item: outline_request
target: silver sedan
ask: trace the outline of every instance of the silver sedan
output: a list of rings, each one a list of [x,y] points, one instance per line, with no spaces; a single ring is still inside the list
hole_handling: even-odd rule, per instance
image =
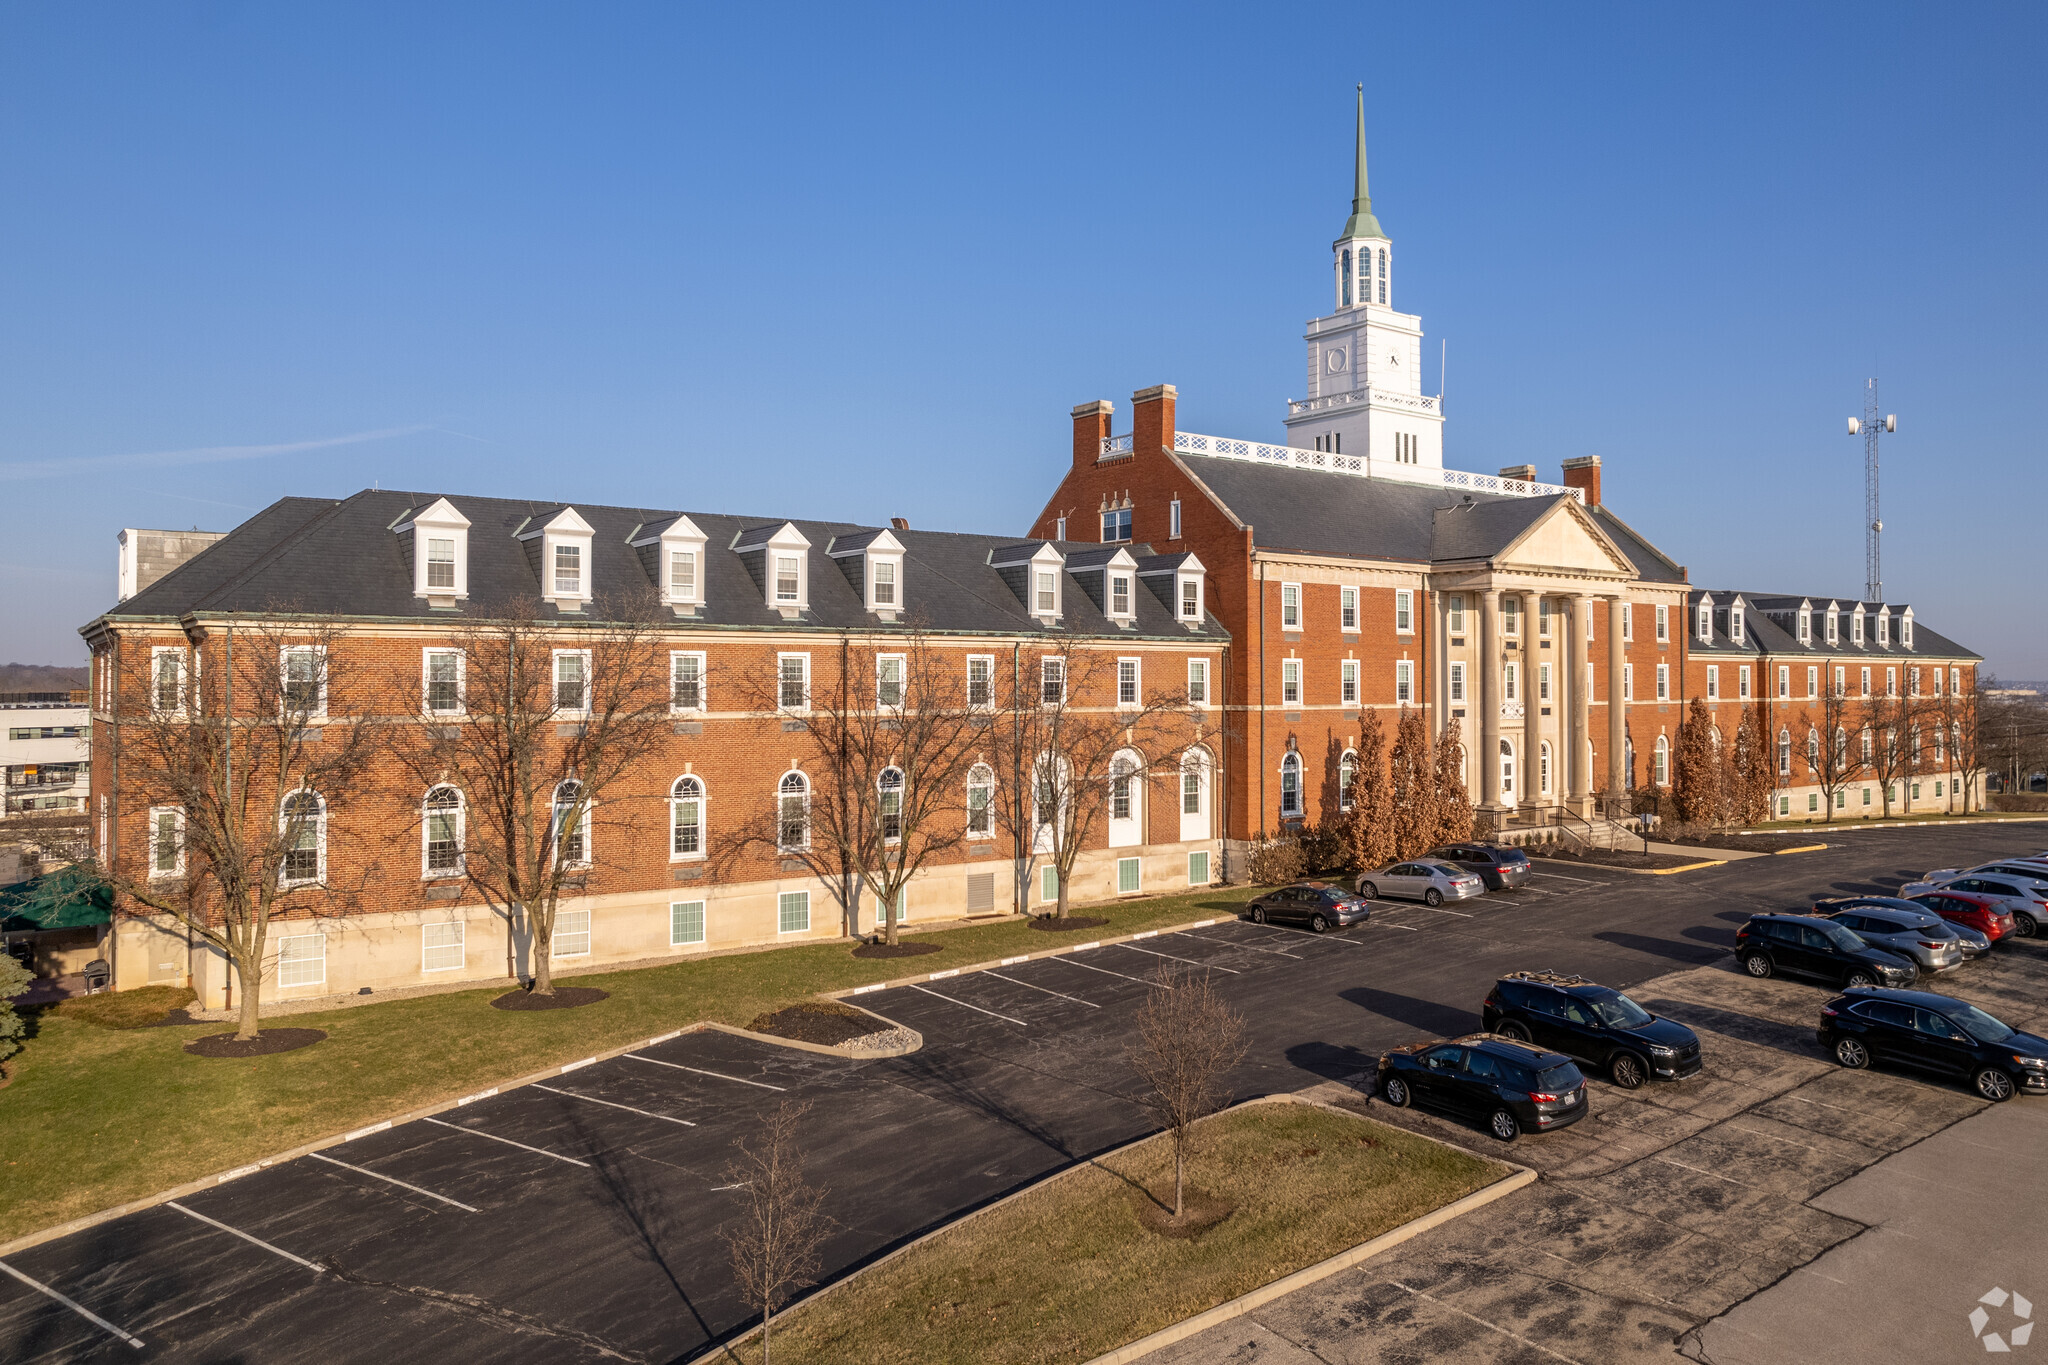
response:
[[[1390,898],[1418,899],[1433,907],[1447,900],[1460,900],[1483,895],[1485,887],[1481,877],[1447,862],[1426,859],[1399,863],[1387,869],[1362,875],[1358,882],[1359,893],[1367,899]]]
[[[1912,958],[1924,973],[1940,972],[1961,964],[1967,957],[1957,935],[1947,923],[1935,915],[1874,906],[1863,906],[1836,911],[1827,916],[1873,945]]]
[[[2001,898],[2000,908],[2013,914],[2016,936],[2033,938],[2048,915],[2048,905],[2043,905],[2048,892],[2030,879],[2003,874],[1997,875],[1973,874],[1950,877],[1937,874],[1917,882],[1909,883],[1900,889],[1899,895],[1906,898],[1944,890],[1970,893]]]

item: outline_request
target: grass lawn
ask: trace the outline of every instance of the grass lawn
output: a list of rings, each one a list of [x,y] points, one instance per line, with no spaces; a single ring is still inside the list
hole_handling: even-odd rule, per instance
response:
[[[1190,1182],[1237,1205],[1234,1214],[1195,1239],[1171,1239],[1144,1229],[1137,1218],[1141,1187],[1172,1197],[1171,1149],[1162,1137],[1050,1182],[991,1212],[968,1220],[789,1313],[772,1331],[773,1360],[792,1364],[860,1361],[864,1365],[1043,1365],[1084,1361],[1373,1238],[1495,1181],[1505,1167],[1397,1129],[1304,1104],[1255,1104],[1230,1111],[1204,1123]],[[736,1352],[744,1362],[761,1359],[758,1337]]]
[[[7,1063],[14,1081],[0,1092],[0,1242],[299,1145],[703,1019],[743,1026],[765,1011],[815,994],[1199,918],[1236,914],[1248,894],[1240,887],[1084,908],[1112,922],[1099,930],[1057,936],[1030,930],[1021,919],[906,935],[941,945],[941,951],[912,959],[856,960],[845,942],[769,950],[558,979],[607,989],[610,999],[572,1011],[512,1012],[487,1007],[507,985],[285,1017],[290,1026],[323,1029],[328,1040],[298,1051],[244,1060],[205,1059],[182,1052],[183,1043],[231,1025],[136,1028],[128,991],[42,1010],[24,1049]],[[146,1015],[153,1018],[189,997],[157,988]]]

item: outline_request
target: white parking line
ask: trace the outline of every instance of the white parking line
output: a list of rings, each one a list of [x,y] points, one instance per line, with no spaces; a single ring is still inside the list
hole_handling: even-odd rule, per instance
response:
[[[143,1348],[144,1341],[109,1322],[58,1291],[31,1278],[0,1260],[0,1269],[22,1283],[62,1304],[99,1327],[135,1348]]]
[[[600,1105],[614,1108],[651,1118],[684,1126],[698,1126],[692,1121],[660,1114],[626,1105],[593,1097],[577,1092],[572,1092],[534,1082],[533,1088]]]
[[[1026,1022],[998,1013],[911,983],[910,988],[974,1011],[1021,1026],[1028,1026]]]
[[[1553,1359],[1565,1362],[1569,1365],[1582,1365],[1578,1361],[1550,1350],[1526,1338],[1457,1307],[1434,1296],[1396,1281],[1389,1280],[1385,1282],[1414,1296],[1428,1301]]]
[[[632,1053],[621,1054],[626,1058],[727,1080],[780,1092],[786,1091],[785,1087],[765,1083],[643,1056]]]
[[[1232,969],[1196,960],[1183,958],[1149,949],[1136,948],[1129,943],[1115,945],[1134,951],[1191,965],[1223,971],[1229,974],[1242,974],[1239,969]]]
[[[1204,935],[1183,931],[1181,936],[1228,946],[1290,957],[1295,960],[1306,960],[1299,955],[1286,952],[1282,949],[1269,947],[1255,941],[1241,941],[1214,938]]]
[[[192,1210],[176,1201],[168,1201],[167,1206],[202,1222],[229,1233],[276,1255],[305,1267],[317,1273],[324,1273],[326,1268],[322,1265],[305,1259],[275,1246],[247,1233]]]
[[[448,1197],[370,1169],[337,1160],[322,1153],[315,1152],[307,1154],[315,1159],[389,1183],[475,1214],[480,1211],[474,1207]]]
[[[1099,972],[1149,986],[1157,983],[1093,965],[1064,957],[1045,959],[1047,960]]]
[[[993,970],[988,970],[983,974],[1006,981],[1093,1008],[1101,1008],[1096,1003],[1075,997],[1005,975]]]
[[[590,1163],[477,1129],[451,1123],[428,1116],[423,1121],[471,1135],[485,1138],[588,1169]]]
[[[1434,907],[1423,905],[1419,907],[1436,913],[1453,915],[1458,917],[1471,918],[1476,916],[1470,913],[1445,909],[1441,907]]]
[[[1602,885],[1603,883],[1597,880],[1572,877],[1548,872],[1534,872],[1531,876],[1544,877],[1589,885]]]

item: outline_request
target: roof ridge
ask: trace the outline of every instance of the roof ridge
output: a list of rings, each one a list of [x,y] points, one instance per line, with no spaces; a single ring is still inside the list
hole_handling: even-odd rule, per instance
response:
[[[242,572],[225,579],[194,601],[190,610],[199,611],[210,601],[220,597],[231,589],[242,586],[260,571],[267,568],[290,549],[294,548],[319,524],[334,517],[346,506],[374,490],[361,490],[345,499],[332,500],[280,537],[275,544],[252,560]]]

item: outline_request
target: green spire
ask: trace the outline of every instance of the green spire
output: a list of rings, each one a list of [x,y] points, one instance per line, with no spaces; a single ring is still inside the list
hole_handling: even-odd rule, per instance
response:
[[[1385,235],[1372,211],[1368,180],[1362,89],[1362,82],[1357,88],[1356,158],[1353,210],[1338,240],[1365,238],[1386,240]]]

